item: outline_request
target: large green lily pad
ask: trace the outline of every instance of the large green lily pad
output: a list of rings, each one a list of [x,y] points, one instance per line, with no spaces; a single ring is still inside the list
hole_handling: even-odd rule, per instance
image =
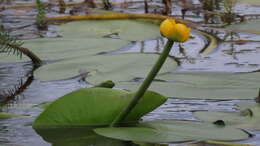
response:
[[[245,22],[239,24],[235,24],[228,27],[227,28],[227,29],[240,32],[244,32],[251,33],[260,34],[259,26],[260,24],[260,20],[256,19],[257,20],[253,20]],[[260,1],[257,0],[259,4],[260,4]]]
[[[227,126],[223,127],[215,125],[210,123],[206,123],[187,121],[177,121],[168,120],[164,121],[160,121],[146,122],[139,124],[134,127],[130,127],[108,128],[98,128],[94,130],[97,134],[111,138],[129,141],[136,141],[153,143],[168,142],[179,142],[195,140],[239,140],[248,138],[248,134],[247,134],[241,130],[237,129]]]
[[[40,68],[34,72],[35,77],[43,81],[56,80],[60,79],[64,79],[75,76],[79,74],[79,70],[85,70],[91,72],[89,77],[87,77],[87,81],[92,82],[90,83],[97,84],[105,80],[120,81],[125,81],[130,80],[136,77],[144,77],[149,71],[159,56],[151,54],[119,54],[115,55],[98,55],[90,57],[72,59],[67,61],[63,61],[47,65]],[[162,69],[161,68],[161,73],[164,73],[174,69],[177,66],[175,61],[169,58]]]
[[[163,94],[168,97],[186,98],[191,99],[203,99],[220,100],[241,99],[252,99],[257,96],[258,92],[258,89],[238,89],[218,88],[210,88],[190,87],[186,85],[188,84],[178,83],[174,83],[168,82],[170,83],[164,82],[153,82],[149,90],[152,90]],[[141,85],[140,81],[139,83],[135,82],[120,82],[115,86],[117,87],[130,90],[136,90]]]
[[[100,20],[96,21],[93,20],[89,21],[83,21],[68,23],[60,26],[60,32],[63,38],[43,38],[25,41],[24,47],[28,48],[42,59],[45,60],[52,60],[74,58],[87,58],[87,56],[94,55],[100,52],[116,50],[125,46],[132,41],[139,41],[147,39],[154,38],[160,36],[159,31],[158,25],[150,23],[140,21],[128,20]],[[4,53],[0,53],[1,62],[21,61],[17,56],[8,55]],[[118,35],[118,38],[114,38],[104,37],[112,34]],[[29,59],[24,56],[22,61],[26,61]]]
[[[168,82],[162,82],[156,81],[151,85],[150,89],[170,97],[203,99],[220,99],[224,100],[231,99],[254,99],[258,94],[260,78],[260,72],[246,73],[174,73],[166,73],[172,70],[177,66],[173,60],[169,59],[166,63],[157,78]],[[120,54],[115,55],[99,55],[86,59],[88,63],[83,63],[79,60],[73,60],[55,63],[41,68],[35,73],[36,77],[44,81],[56,79],[63,79],[68,77],[77,75],[78,70],[82,69],[92,71],[86,80],[91,83],[96,84],[109,79],[113,80],[116,84],[116,87],[131,90],[137,90],[141,83],[142,82],[134,82],[130,80],[140,77],[144,78],[149,71],[157,57],[156,55],[148,54]],[[79,63],[79,66],[74,65],[75,61]],[[68,67],[70,66],[75,66],[72,68]]]
[[[157,78],[159,81],[154,81],[149,89],[163,94],[167,96],[174,97],[182,98],[205,99],[219,99],[223,100],[234,99],[254,99],[258,94],[260,78],[260,72],[248,73],[181,73],[174,72],[168,73],[158,75]],[[117,87],[130,90],[136,90],[140,86],[141,82],[120,82],[116,83]],[[163,81],[169,81],[167,82],[160,82],[161,79]]]
[[[67,36],[74,38],[98,38],[111,34],[117,34],[121,40],[136,41],[140,41],[145,40],[149,38],[155,38],[158,36],[160,36],[159,31],[158,25],[151,23],[139,21],[129,20],[98,20],[96,21],[93,20],[89,21],[81,21],[70,23],[67,24],[62,26],[61,30],[62,34],[66,37]]]
[[[226,125],[234,126],[234,127],[247,129],[254,130],[260,130],[260,124],[259,126],[260,120],[260,105],[255,103],[255,104],[246,104],[239,104],[238,106],[240,110],[241,108],[241,112],[195,112],[194,115],[199,119],[205,121],[213,122],[218,120],[222,120],[224,121]]]
[[[113,120],[128,103],[132,97],[134,93],[124,91],[107,88],[83,88],[76,91],[70,93],[58,99],[49,105],[36,119],[33,124],[33,128],[51,128],[58,127],[93,126],[97,126],[106,125],[110,124]],[[142,116],[151,111],[166,101],[165,97],[161,95],[151,91],[147,91],[136,107],[129,114],[126,118],[124,122],[129,122],[138,121]]]
[[[110,67],[110,70],[120,67],[130,68],[128,74],[124,75],[133,75],[136,71],[131,71],[132,67],[142,73],[142,77],[147,68],[139,71],[141,65],[148,66],[153,63],[153,61],[157,55],[123,55],[117,56],[95,55],[101,52],[116,50],[126,46],[133,41],[137,41],[160,36],[157,25],[143,22],[127,20],[110,20],[108,21],[86,21],[70,23],[61,26],[61,33],[63,34],[63,38],[49,39],[51,38],[31,40],[25,43],[25,46],[31,49],[34,53],[39,55],[42,59],[55,60],[61,59],[63,60],[53,64],[46,65],[38,69],[35,73],[36,78],[45,81],[65,79],[78,75],[80,70],[89,71],[95,70],[103,72],[104,70],[99,70],[101,66],[107,72]],[[117,39],[106,37],[111,34],[118,35]],[[98,82],[102,82],[100,79]],[[133,66],[138,65],[140,66]]]
[[[172,81],[172,82],[181,83],[185,84],[190,87],[211,88],[226,88],[235,89],[239,88],[242,89],[258,88],[260,87],[259,83],[260,81],[260,72],[244,73],[239,73],[219,72],[211,72],[207,73],[207,72],[202,73],[204,72],[198,73],[200,72],[191,73],[187,72],[182,73],[175,72],[171,73],[168,73],[160,75],[156,78],[163,80]]]

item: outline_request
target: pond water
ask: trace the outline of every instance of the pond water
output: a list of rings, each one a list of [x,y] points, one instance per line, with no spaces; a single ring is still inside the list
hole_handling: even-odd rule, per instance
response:
[[[3,112],[25,115],[23,118],[13,118],[0,120],[0,145],[15,146],[47,146],[52,144],[48,143],[32,129],[31,124],[34,118],[43,110],[35,105],[51,101],[59,97],[77,89],[92,86],[84,81],[80,75],[69,79],[63,80],[44,82],[38,80],[33,77],[31,62],[18,62],[16,63],[0,63],[0,102],[8,103],[0,109]],[[260,35],[247,33],[239,33],[227,36],[227,31],[221,29],[214,32],[207,33],[217,40],[227,38],[225,41],[218,41],[215,47],[210,50],[208,54],[199,52],[209,44],[209,39],[202,34],[196,31],[192,32],[191,40],[183,44],[175,44],[171,56],[178,60],[180,64],[173,72],[252,72],[260,70],[260,60],[258,56],[260,55]],[[243,102],[253,103],[255,100],[206,100],[184,99],[176,97],[171,97],[167,102],[160,107],[143,118],[143,120],[164,119],[197,120],[193,115],[193,111],[214,111],[237,112],[236,104]],[[51,25],[48,31],[38,31],[34,24],[36,11],[30,7],[25,9],[7,9],[0,11],[0,21],[4,26],[5,29],[9,30],[11,35],[23,39],[29,39],[41,37],[59,37],[58,31],[59,25]],[[138,42],[133,42],[118,50],[109,51],[104,53],[112,54],[133,52],[136,53],[160,53],[165,42],[164,38],[156,38]],[[253,6],[245,4],[239,4],[234,7],[234,11],[241,15],[253,15],[256,17],[260,14],[260,10],[258,6]],[[138,13],[143,13],[143,2],[135,1],[131,4],[127,5],[128,10],[121,6],[114,7],[114,10]],[[239,141],[239,143],[243,143],[255,145],[260,145],[260,131],[248,131],[255,135],[247,140]],[[187,11],[187,19],[203,24],[203,18],[192,11]],[[179,3],[173,6],[173,16],[180,17],[182,7]],[[162,8],[161,1],[154,1],[150,3],[153,8]],[[48,16],[56,16],[56,6],[53,10],[47,13]],[[12,3],[29,3],[32,1],[16,1]],[[199,6],[197,1],[193,1],[195,6]],[[238,40],[243,40],[247,43],[239,43]],[[95,145],[101,145],[105,143],[100,144],[95,141]],[[125,145],[135,145],[133,144],[125,143]],[[181,145],[179,144],[168,144],[171,145]],[[118,3],[123,1],[117,0]]]

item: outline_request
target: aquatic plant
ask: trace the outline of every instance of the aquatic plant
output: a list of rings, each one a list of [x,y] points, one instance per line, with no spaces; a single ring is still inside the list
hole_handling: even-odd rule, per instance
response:
[[[188,40],[189,36],[189,32],[190,30],[185,25],[181,24],[172,23],[168,24],[168,22],[176,22],[172,19],[165,19],[161,24],[161,34],[163,34],[163,36],[167,37],[168,40],[165,46],[163,51],[157,61],[154,65],[142,84],[138,90],[130,95],[124,95],[128,97],[129,104],[125,105],[125,108],[121,107],[122,112],[116,114],[112,112],[113,115],[111,123],[106,123],[111,125],[112,126],[116,126],[123,121],[124,121],[127,116],[132,112],[132,109],[136,107],[143,96],[150,93],[150,91],[148,92],[147,90],[151,84],[157,74],[160,70],[167,58],[174,42],[184,42]],[[82,89],[78,91],[76,91],[70,95],[68,96],[71,96],[75,94],[79,95],[85,95],[82,93],[86,92],[90,92],[92,91],[90,90],[95,90],[91,92],[99,92],[101,93],[97,93],[96,98],[100,98],[105,101],[107,97],[102,97],[98,95],[102,93],[103,92],[108,92],[107,94],[110,94],[109,92],[112,92],[111,95],[113,98],[113,94],[117,93],[119,91],[113,91],[115,90],[113,89],[108,90],[100,89],[97,90],[93,88],[94,89]],[[48,125],[45,120],[47,114],[48,115],[54,113],[49,111],[48,112],[48,107],[36,120],[34,124],[35,127],[43,126],[41,125],[44,124]],[[153,96],[156,96],[157,100],[162,101],[163,101],[164,97],[160,95],[161,96],[157,95],[159,93],[153,93]],[[152,110],[153,109],[164,102],[157,102],[150,101],[152,106],[153,105],[158,105],[153,107]],[[64,99],[72,100],[66,96],[65,96],[60,99],[62,102]],[[50,104],[52,105],[50,109],[51,109],[55,108],[55,104]],[[89,121],[85,124],[90,124],[93,122]],[[169,36],[166,32],[167,31],[171,31],[170,32]],[[61,104],[58,101],[56,102],[53,103]],[[136,114],[140,115],[140,113],[133,112]],[[119,96],[115,94],[115,98]],[[86,99],[90,99],[93,97],[89,97]],[[87,104],[89,103],[87,102],[83,102]],[[96,116],[96,115],[91,114],[91,115]],[[108,112],[106,111],[101,111],[104,112]],[[77,98],[81,98],[80,96]],[[118,100],[120,99],[116,99],[114,100]],[[98,105],[94,105],[92,106],[96,106]],[[152,94],[151,97],[149,98],[152,98]]]
[[[59,7],[59,13],[65,13],[66,9],[66,4],[64,0],[60,0],[58,1]]]
[[[248,134],[240,130],[228,126],[220,127],[213,123],[208,123],[167,120],[161,120],[149,122],[140,122],[140,118],[151,111],[155,109],[166,101],[166,97],[153,91],[147,91],[168,56],[174,42],[184,42],[189,39],[190,29],[184,25],[176,23],[174,19],[166,19],[161,24],[160,29],[161,35],[167,38],[167,42],[159,58],[137,91],[130,91],[111,89],[114,85],[111,81],[97,85],[91,88],[84,88],[74,91],[59,98],[46,106],[44,111],[37,117],[33,123],[33,129],[44,138],[49,136],[43,134],[47,131],[52,132],[52,128],[56,129],[60,127],[64,128],[79,127],[89,127],[88,132],[95,132],[99,135],[117,139],[146,142],[172,142],[203,139],[228,140],[237,140],[247,138]],[[117,32],[108,32],[111,33],[119,33],[119,36],[123,37],[125,35],[120,35],[121,31]],[[107,28],[108,26],[109,22],[105,22]],[[111,76],[106,75],[109,80]],[[106,128],[96,128],[101,126]],[[93,21],[92,23],[97,23],[97,21]],[[106,57],[110,55],[103,55]]]
[[[29,57],[32,61],[35,66],[40,66],[42,63],[41,59],[38,57],[32,52],[29,49],[22,47],[23,43],[22,41],[18,40],[15,38],[10,36],[9,33],[5,32],[0,32],[0,53],[4,53],[11,54],[11,53],[18,56],[22,57],[22,53],[23,54]]]
[[[162,0],[162,2],[165,6],[164,11],[162,12],[164,15],[168,15],[171,14],[172,10],[172,1],[170,0]]]
[[[38,12],[37,11],[36,22],[37,28],[40,30],[46,30],[48,29],[47,25],[46,16],[45,18],[45,13],[44,4],[40,1],[42,0],[36,0],[36,8]]]
[[[183,24],[176,24],[174,19],[166,19],[161,23],[160,28],[161,35],[167,38],[168,40],[160,56],[143,82],[133,97],[133,98],[126,107],[115,119],[111,124],[110,126],[115,126],[123,120],[125,119],[125,118],[129,113],[133,109],[149,87],[166,60],[170,52],[174,42],[184,42],[188,40],[189,36],[189,28],[188,28]]]
[[[84,2],[88,7],[92,8],[96,8],[96,4],[95,4],[94,0],[84,0]]]
[[[21,59],[22,55],[24,55],[28,56],[32,61],[34,66],[33,67],[32,72],[38,67],[42,64],[42,62],[40,58],[38,57],[32,52],[26,48],[22,47],[23,43],[23,42],[13,37],[11,37],[9,33],[2,31],[0,31],[0,53],[4,53],[16,55],[20,57]],[[20,79],[19,85],[15,86],[14,87],[0,93],[0,97],[4,97],[4,100],[0,101],[0,106],[4,105],[15,99],[15,97],[23,92],[31,83],[33,79],[32,73],[31,72],[27,75],[29,76],[27,80],[24,83],[22,78],[21,81]]]
[[[223,23],[225,23],[229,25],[234,22],[235,22],[236,17],[239,17],[241,22],[242,21],[243,21],[244,18],[241,16],[236,14],[233,9],[237,1],[233,0],[222,0],[224,7],[224,11],[221,15],[221,19]]]
[[[104,4],[104,8],[107,10],[108,10],[112,8],[111,2],[110,4],[109,0],[102,0],[103,4]]]
[[[0,32],[0,49],[1,53],[6,53],[11,54],[9,53],[16,54],[18,56],[22,57],[22,52],[18,49],[17,48],[21,46],[23,43],[23,42],[16,39],[12,37],[6,32]]]

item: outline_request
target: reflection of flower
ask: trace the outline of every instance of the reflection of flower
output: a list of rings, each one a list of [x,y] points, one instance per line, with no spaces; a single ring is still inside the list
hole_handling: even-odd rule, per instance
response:
[[[165,20],[161,23],[160,28],[161,35],[167,38],[176,42],[184,42],[188,40],[189,38],[190,33],[190,29],[185,25],[184,24],[180,24],[176,23],[174,19],[167,19]]]

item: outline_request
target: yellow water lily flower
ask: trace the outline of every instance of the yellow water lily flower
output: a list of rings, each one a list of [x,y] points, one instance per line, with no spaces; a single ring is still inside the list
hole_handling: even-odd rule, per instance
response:
[[[165,20],[161,23],[160,28],[161,35],[167,38],[176,42],[184,42],[188,40],[190,35],[190,30],[186,25],[182,24],[176,23],[174,19],[170,19],[170,18]]]

